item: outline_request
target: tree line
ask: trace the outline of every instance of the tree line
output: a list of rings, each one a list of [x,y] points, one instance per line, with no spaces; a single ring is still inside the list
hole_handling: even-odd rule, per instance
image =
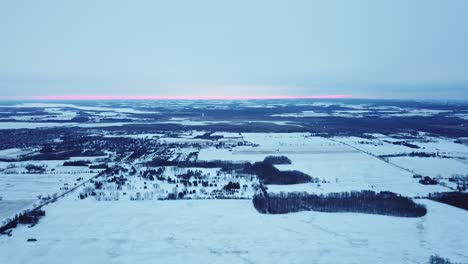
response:
[[[458,192],[445,192],[441,193],[433,193],[428,195],[428,199],[439,202],[454,206],[465,210],[468,210],[468,193]]]
[[[12,220],[8,221],[8,223],[3,226],[0,227],[0,234],[5,232],[10,229],[16,228],[18,224],[28,224],[33,225],[37,224],[40,218],[40,217],[45,216],[45,211],[38,209],[39,210],[34,210],[18,214]]]
[[[303,211],[336,212],[346,212],[363,213],[384,215],[406,217],[420,217],[425,215],[427,211],[424,205],[416,204],[412,199],[390,192],[380,192],[378,193],[368,190],[358,191],[323,194],[310,194],[302,192],[284,193],[272,193],[264,192],[254,195],[253,200],[253,204],[257,211],[264,214],[282,214]]]
[[[221,168],[221,171],[233,171],[244,174],[256,175],[263,184],[277,184],[281,185],[314,182],[318,182],[318,179],[307,174],[296,170],[288,171],[282,171],[275,167],[275,164],[291,164],[290,159],[284,156],[268,156],[262,161],[253,163],[248,162],[242,163],[237,163],[229,161],[218,160],[208,161],[178,161],[163,159],[159,157],[145,164],[148,166],[160,167],[169,166],[198,168]]]

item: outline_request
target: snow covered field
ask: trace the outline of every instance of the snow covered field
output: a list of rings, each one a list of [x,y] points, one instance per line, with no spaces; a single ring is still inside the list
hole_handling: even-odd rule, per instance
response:
[[[138,123],[121,122],[103,123],[81,123],[65,122],[61,123],[47,122],[36,122],[38,123],[30,122],[0,122],[0,129],[33,129],[40,128],[63,127],[87,127],[91,128],[96,127],[105,127],[120,126],[134,124],[140,124]],[[143,124],[145,123],[140,123]]]
[[[73,174],[58,173],[54,174],[8,174],[0,175],[0,193],[4,200],[29,199],[37,199],[37,196],[51,196],[55,193],[62,193],[61,187],[66,188],[66,187],[70,188],[77,182],[77,178],[83,178],[84,181],[95,175],[97,173],[87,173]]]
[[[309,154],[323,154],[356,153],[357,151],[342,144],[333,142],[321,137],[316,137],[310,136],[310,133],[241,133],[243,140],[256,145],[252,145],[236,147],[230,150],[225,148],[217,149],[213,148],[201,149],[199,155],[199,160],[215,160],[248,161],[252,162],[259,161],[270,155],[284,155],[289,157],[290,154],[301,154],[306,156]]]
[[[432,177],[442,177],[447,178],[455,174],[468,174],[468,164],[459,161],[455,159],[441,158],[429,158],[407,157],[396,157],[394,158],[390,158],[391,163],[392,162],[410,169],[418,174],[425,175]]]
[[[447,155],[455,157],[468,157],[468,146],[456,143],[452,140],[444,138],[427,136],[427,135],[420,133],[417,140],[413,138],[405,139],[400,139],[389,136],[378,134],[370,134],[374,138],[348,137],[334,137],[334,140],[353,146],[361,150],[377,155],[400,154],[405,154],[413,152],[419,152],[438,153],[442,155]],[[420,148],[411,148],[401,145],[392,144],[392,142],[397,142],[402,141],[416,145]],[[403,135],[394,135],[397,136],[405,136]]]
[[[0,174],[0,197],[2,198],[0,201],[0,225],[5,219],[10,218],[26,209],[29,209],[41,203],[41,200],[37,197],[53,197],[65,192],[79,183],[96,175],[96,173],[64,174],[59,173],[54,174]],[[81,177],[80,181],[76,180]]]
[[[449,110],[443,110],[425,109],[401,107],[387,106],[360,105],[338,104],[329,104],[326,103],[322,104],[311,104],[316,106],[327,107],[331,106],[347,108],[346,110],[336,110],[320,109],[320,112],[307,110],[295,113],[287,113],[275,114],[271,116],[286,117],[334,117],[357,118],[362,118],[366,116],[378,116],[383,118],[400,117],[428,117],[443,114],[448,114],[453,112]]]
[[[0,158],[3,159],[7,159],[5,160],[11,159],[13,160],[23,155],[30,154],[37,150],[35,149],[27,149],[14,148],[10,149],[6,149],[0,150]]]
[[[450,191],[442,185],[421,185],[413,174],[447,177],[451,174],[466,174],[468,166],[468,147],[452,139],[421,134],[415,137],[400,135],[365,134],[360,137],[324,137],[309,133],[271,133],[215,132],[203,128],[187,131],[169,131],[125,132],[125,128],[108,131],[93,128],[88,144],[81,144],[82,136],[73,141],[64,136],[54,139],[53,144],[69,144],[78,149],[104,149],[105,155],[97,157],[71,157],[71,161],[89,161],[94,165],[107,164],[112,170],[108,174],[45,206],[46,215],[32,228],[22,225],[12,231],[13,236],[0,235],[0,263],[269,263],[425,263],[431,255],[437,254],[456,262],[467,263],[467,211],[427,200],[415,200],[427,206],[428,214],[420,218],[404,218],[367,214],[302,212],[283,215],[262,215],[255,210],[250,200],[259,184],[257,176],[216,168],[203,168],[203,161],[220,160],[235,162],[258,162],[269,156],[287,156],[292,164],[274,165],[281,170],[297,170],[319,179],[319,182],[288,185],[267,185],[268,192],[295,192],[324,193],[361,190],[390,191],[410,197],[424,196],[428,193]],[[5,220],[41,201],[38,197],[58,195],[94,176],[103,169],[92,169],[87,166],[64,166],[64,160],[40,161],[9,161],[40,149],[40,145],[24,149],[11,147],[0,151],[0,196],[0,220]],[[409,156],[415,152],[437,155],[422,158]],[[31,164],[43,166],[45,170],[40,173],[31,170]],[[193,161],[193,166],[177,167],[178,162],[186,165]],[[168,121],[185,123],[186,119],[181,118]],[[93,123],[81,123],[80,126],[92,126]],[[38,242],[26,242],[30,238],[35,238]],[[126,114],[125,109],[116,114]],[[94,123],[104,126],[108,123]]]
[[[0,225],[4,219],[11,218],[23,210],[30,209],[31,205],[37,200],[30,199],[32,200],[0,200]]]
[[[419,184],[417,179],[413,179],[413,174],[375,157],[359,151],[347,145],[321,137],[311,136],[307,133],[242,133],[244,140],[259,145],[255,147],[249,146],[237,147],[231,150],[210,148],[200,150],[199,160],[209,160],[218,159],[236,161],[248,161],[252,162],[259,161],[270,155],[285,155],[291,160],[292,164],[282,165],[276,165],[280,170],[298,170],[308,174],[313,177],[319,178],[321,184],[312,184],[312,183],[293,185],[269,186],[269,191],[275,192],[284,191],[304,191],[314,193],[368,190],[383,191],[390,191],[411,197],[425,195],[429,193],[447,191],[448,189],[439,185],[429,186]],[[462,167],[468,166],[460,163]]]
[[[80,166],[62,166],[64,161],[55,161],[0,162],[0,225],[6,218],[10,218],[26,209],[30,209],[35,205],[39,205],[42,201],[37,197],[52,197],[63,193],[82,182],[87,180],[96,175],[98,171],[92,173],[88,167]],[[42,173],[28,173],[25,167],[32,164],[42,167],[46,170]],[[88,160],[95,160],[101,157],[87,157]],[[15,155],[22,152],[7,151]],[[79,157],[75,157],[70,160],[80,159]]]
[[[423,133],[419,133],[416,138],[411,137],[405,138],[405,135],[395,135],[394,137],[378,134],[370,135],[374,138],[346,137],[337,137],[333,138],[336,142],[340,142],[374,156],[383,155],[387,155],[389,162],[403,168],[407,169],[410,174],[416,174],[436,178],[442,183],[454,189],[456,188],[456,184],[447,180],[454,175],[466,175],[468,172],[468,146],[454,142],[454,140],[445,138],[429,136]],[[415,153],[420,153],[434,156],[431,157],[407,156]],[[413,147],[397,144],[402,142],[413,145]]]
[[[412,178],[413,174],[391,165],[371,156],[362,153],[330,154],[309,154],[306,156],[299,154],[291,154],[287,155],[292,161],[292,165],[277,165],[277,167],[283,170],[298,170],[323,180],[327,181],[327,183],[321,183],[319,187],[313,184],[307,184],[310,188],[310,192],[336,192],[368,189],[378,191],[390,191],[411,197],[425,195],[432,192],[441,191],[447,191],[447,189],[439,185],[431,186],[422,185],[418,183],[418,179]],[[282,188],[290,189],[296,186],[277,186],[275,190]]]
[[[0,236],[0,263],[88,263],[347,263],[425,263],[431,255],[438,254],[458,262],[468,262],[468,241],[463,237],[468,231],[466,223],[467,211],[429,201],[421,201],[428,206],[429,213],[423,218],[403,218],[361,214],[304,212],[285,215],[260,215],[248,200],[140,201],[98,202],[92,199],[78,200],[70,196],[46,207],[47,214],[33,229],[22,226],[15,230],[12,237]],[[29,238],[36,238],[38,242],[25,242]]]

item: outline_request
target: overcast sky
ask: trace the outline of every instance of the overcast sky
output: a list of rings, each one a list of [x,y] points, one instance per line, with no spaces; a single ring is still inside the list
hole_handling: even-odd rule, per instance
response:
[[[468,99],[468,1],[462,0],[312,1],[237,0],[189,1],[128,1],[112,0],[42,1],[0,0],[0,96],[63,95],[232,95],[236,96],[350,94],[356,97],[401,98]]]

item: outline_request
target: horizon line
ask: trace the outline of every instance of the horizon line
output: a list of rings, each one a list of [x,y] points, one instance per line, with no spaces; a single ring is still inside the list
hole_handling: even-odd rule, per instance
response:
[[[324,95],[269,95],[247,96],[229,96],[231,95],[222,96],[189,95],[172,95],[156,96],[150,95],[146,96],[136,95],[55,95],[33,96],[0,96],[0,100],[28,100],[63,101],[111,100],[264,100],[297,99],[349,99],[354,97],[350,94],[328,94]]]

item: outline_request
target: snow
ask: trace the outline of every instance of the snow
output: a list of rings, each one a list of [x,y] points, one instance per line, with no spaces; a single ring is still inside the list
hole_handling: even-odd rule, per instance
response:
[[[439,185],[433,186],[428,186],[417,183],[419,179],[412,178],[414,174],[368,154],[364,153],[344,144],[321,137],[311,136],[307,133],[242,133],[243,139],[259,146],[244,146],[233,148],[232,150],[226,149],[205,148],[200,151],[198,160],[222,160],[255,162],[263,160],[268,155],[285,155],[291,160],[292,164],[276,166],[282,170],[298,170],[320,180],[320,184],[303,184],[287,186],[268,186],[272,192],[286,191],[304,191],[314,193],[319,193],[366,190],[383,191],[390,191],[411,197],[427,195],[429,193],[447,191],[447,188]],[[458,162],[462,166],[467,167],[462,163]],[[388,146],[396,146],[391,144]]]
[[[333,139],[339,142],[350,145],[363,151],[371,153],[375,155],[381,155],[396,154],[409,153],[417,150],[418,149],[413,149],[400,145],[396,145],[381,141],[383,140],[394,141],[398,141],[391,138],[385,137],[386,138],[371,139],[356,137],[334,137]],[[363,141],[363,144],[359,143]]]
[[[400,165],[413,171],[417,174],[433,177],[441,176],[442,177],[447,178],[455,174],[468,174],[468,164],[463,163],[458,160],[454,159],[444,158],[430,158],[408,157],[397,157],[393,158],[390,158],[390,161],[396,164]]]
[[[55,127],[70,126],[75,124],[77,123],[63,123],[43,122],[38,123],[26,122],[0,122],[0,129],[31,129],[49,127]]]
[[[64,187],[64,184],[69,184],[66,186],[72,187],[74,183],[77,183],[76,179],[82,176],[85,180],[97,174],[94,173],[66,174],[68,173],[54,173],[38,174],[4,174],[0,175],[0,196],[2,196],[4,200],[14,200],[37,199],[38,195],[46,196],[50,195],[51,196],[55,193],[61,193],[60,187]]]
[[[0,200],[0,225],[2,225],[4,219],[10,219],[23,210],[28,209],[29,209],[32,204],[33,204],[35,200]]]
[[[413,138],[404,139],[378,134],[370,135],[376,138],[369,139],[354,137],[335,137],[334,140],[343,143],[372,155],[405,155],[414,152],[422,152],[434,155],[439,155],[443,157],[412,157],[408,156],[396,157],[388,157],[389,162],[406,169],[414,174],[433,177],[440,177],[444,178],[440,182],[452,188],[456,188],[456,184],[449,182],[448,178],[455,174],[467,175],[468,167],[466,160],[468,157],[468,147],[462,144],[455,143],[452,139],[432,137],[420,132],[417,139]],[[404,141],[419,146],[418,150],[401,145],[395,145],[388,142]],[[405,135],[393,135],[396,137]]]
[[[32,161],[10,162],[0,162],[0,224],[7,218],[11,217],[25,209],[30,208],[35,204],[39,204],[40,200],[37,197],[51,197],[63,193],[78,184],[96,175],[98,170],[93,174],[88,167],[80,166],[61,166],[64,161],[60,160],[50,160],[46,161]],[[43,173],[28,173],[24,166],[31,164],[44,167],[46,171]],[[11,149],[6,151],[12,154],[17,153]],[[87,157],[95,161],[100,157]]]
[[[147,124],[149,123],[129,122],[123,122],[101,123],[81,123],[65,122],[61,123],[51,122],[36,122],[38,123],[30,122],[0,122],[0,129],[33,129],[37,128],[60,127],[84,127],[88,128],[99,127],[103,127],[120,126],[134,124]]]
[[[17,121],[28,122],[59,121],[69,121],[78,115],[76,111],[72,111],[65,109],[52,108],[48,108],[43,111],[49,114],[41,114],[39,115],[32,112],[24,112],[23,115],[13,115],[21,112],[5,112],[10,115],[7,117],[1,117],[0,120],[9,120],[14,119]]]
[[[92,199],[79,200],[71,196],[45,207],[46,215],[33,229],[22,226],[14,230],[12,237],[0,236],[0,263],[64,263],[115,263],[224,263],[415,263],[424,263],[435,253],[448,258],[455,262],[468,262],[468,241],[463,237],[468,231],[466,223],[467,212],[456,208],[434,202],[421,200],[428,208],[428,214],[421,218],[405,218],[349,213],[333,213],[303,212],[284,215],[260,215],[248,200],[211,200],[98,202]],[[29,238],[36,238],[38,242],[25,242]]]
[[[396,117],[416,117],[414,116],[425,117],[434,116],[434,115],[451,113],[453,111],[447,110],[421,109],[394,107],[363,105],[334,104],[311,104],[314,106],[326,107],[333,106],[352,108],[348,110],[336,110],[320,112],[308,110],[303,111],[295,113],[288,113],[274,114],[271,116],[282,117],[334,117],[357,118],[361,118],[365,116],[378,116],[383,118]]]
[[[174,124],[190,126],[203,126],[219,124],[238,125],[244,124],[247,123],[270,123],[278,125],[292,125],[290,122],[286,121],[279,121],[259,120],[241,121],[237,122],[233,121],[210,121],[192,120],[185,118],[171,118],[170,120],[157,122],[155,123],[164,124]]]
[[[411,197],[418,196],[437,191],[447,191],[447,189],[439,185],[433,186],[427,186],[419,184],[417,179],[412,178],[413,174],[391,165],[376,158],[362,153],[347,153],[330,155],[316,154],[303,155],[297,154],[291,154],[287,155],[292,161],[292,165],[276,165],[282,170],[298,170],[320,179],[329,183],[322,183],[319,188],[311,184],[310,192],[316,192],[359,191],[365,189],[380,191],[390,191]],[[289,186],[286,188],[293,188],[293,186]]]
[[[212,136],[222,136],[226,138],[241,138],[241,133],[229,132],[216,132],[212,133]]]
[[[205,161],[216,160],[237,161],[258,161],[263,160],[265,155],[262,154],[255,157],[251,156],[250,154],[247,158],[246,155],[233,155],[233,154],[229,149],[223,148],[217,149],[213,147],[211,148],[207,148],[201,149],[198,155],[198,160]]]
[[[243,188],[234,197],[251,198],[258,179],[222,172],[216,169],[166,167],[163,176],[175,177],[190,169],[202,171],[201,179],[209,181],[213,186],[187,185],[158,180],[152,181],[138,176],[148,168],[143,164],[154,157],[149,154],[132,163],[119,162],[124,167],[136,166],[137,174],[130,176],[120,171],[128,180],[119,190],[115,183],[105,181],[97,196],[81,200],[77,198],[82,188],[45,207],[47,214],[35,227],[21,226],[13,231],[13,237],[0,236],[0,263],[138,263],[142,262],[177,263],[425,263],[431,255],[438,254],[455,262],[468,262],[468,241],[464,237],[468,231],[466,211],[427,200],[415,200],[428,206],[428,215],[421,218],[406,218],[350,213],[329,213],[305,212],[282,215],[262,215],[255,211],[250,200],[196,200],[156,201],[170,192],[190,191],[186,196],[196,199],[213,198],[212,191],[219,190],[230,181],[238,181]],[[355,137],[324,138],[305,133],[238,133],[216,132],[211,135],[225,137],[217,141],[195,138],[207,131],[188,131],[184,133],[112,134],[104,134],[105,137],[127,137],[141,139],[157,139],[159,143],[179,145],[168,150],[173,159],[186,160],[190,154],[198,152],[198,160],[260,161],[270,155],[284,155],[291,159],[292,164],[276,165],[280,170],[298,170],[317,178],[321,182],[290,185],[267,185],[268,192],[301,191],[312,193],[325,193],[358,190],[390,191],[411,197],[422,196],[434,192],[449,191],[445,186],[419,184],[412,174],[447,177],[453,174],[466,174],[468,167],[468,147],[446,138],[436,138],[421,133],[417,138],[401,139],[401,135],[375,135],[370,139]],[[62,161],[29,161],[25,162],[0,162],[0,222],[40,202],[36,197],[58,194],[80,182],[77,178],[88,179],[96,175],[87,167],[64,167]],[[448,158],[395,157],[386,162],[376,156],[414,152],[438,153]],[[24,166],[31,163],[46,166],[45,174],[26,174]],[[16,157],[35,150],[8,149],[0,151],[0,157]],[[121,125],[127,123],[49,123],[64,126],[92,126]],[[69,160],[87,160],[98,162],[107,156],[94,157],[74,157]],[[403,141],[420,146],[418,150],[390,142]],[[178,119],[169,121],[189,124],[196,121]],[[130,201],[141,194],[145,201]],[[48,123],[22,123],[32,127]],[[37,238],[38,242],[26,243],[27,238]],[[105,201],[106,198],[121,197],[115,201]],[[364,114],[364,110],[354,110],[354,114]],[[231,144],[222,148],[222,143]]]
[[[274,114],[271,116],[282,117],[342,117],[355,118],[359,118],[363,117],[362,113],[363,114],[369,113],[369,111],[363,110],[351,110],[347,111],[342,110],[338,111],[330,112],[332,113],[326,112],[304,111],[303,111],[299,113],[292,113]]]
[[[444,110],[424,109],[408,109],[404,108],[398,113],[394,113],[381,115],[381,117],[409,117],[414,116],[427,117],[445,113],[453,112],[449,110]]]
[[[104,107],[86,106],[71,104],[49,103],[21,103],[23,104],[19,104],[11,106],[3,106],[1,107],[22,108],[69,108],[87,111],[100,111],[104,112],[109,111],[107,112],[128,113],[140,114],[155,113],[159,113],[157,112],[141,111],[133,109],[134,108],[108,107]]]
[[[145,200],[167,199],[169,192],[176,195],[180,192],[186,192],[184,198],[199,199],[214,199],[218,193],[230,198],[235,198],[252,199],[254,192],[252,185],[258,185],[258,180],[254,177],[238,177],[229,173],[220,172],[220,168],[185,168],[166,166],[162,175],[165,179],[169,177],[173,180],[179,179],[177,176],[185,173],[189,170],[197,172],[200,172],[200,177],[190,177],[190,185],[185,186],[180,182],[169,182],[165,180],[151,180],[136,176],[127,176],[125,184],[119,188],[113,183],[104,182],[102,189],[96,191],[99,195],[89,199],[103,200],[107,197],[113,200],[129,200],[134,199],[138,196]],[[236,182],[240,184],[241,188],[231,193],[224,192],[222,188],[230,182]],[[205,181],[211,185],[203,186],[201,181]],[[144,168],[137,168],[138,171],[145,172]],[[197,185],[191,184],[197,180]]]
[[[94,162],[101,162],[109,157],[107,156],[109,155],[104,155],[102,156],[84,156],[70,157],[69,160],[74,161],[82,160]]]
[[[376,137],[371,139],[356,137],[334,137],[333,139],[372,154],[377,155],[402,154],[414,152],[424,152],[451,156],[454,157],[468,157],[468,146],[461,144],[455,143],[453,139],[449,139],[440,137],[434,137],[428,136],[423,133],[419,133],[418,139],[411,138],[405,139],[401,139],[379,134],[368,134],[371,136]],[[405,146],[392,144],[388,142],[399,142],[404,141],[418,146],[420,149],[410,148]],[[405,136],[403,135],[394,135],[397,136]]]
[[[144,133],[142,134],[107,134],[103,136],[106,138],[126,138],[141,139],[145,139],[158,138],[165,135],[166,134],[158,133]]]
[[[120,126],[127,125],[136,125],[140,124],[149,125],[168,124],[172,124],[192,126],[200,126],[216,124],[242,124],[245,122],[238,122],[218,121],[214,122],[202,121],[193,121],[188,120],[184,121],[173,121],[151,122],[100,122],[90,123],[58,122],[0,122],[0,129],[30,129],[50,127],[83,127],[87,128],[102,127]],[[248,123],[254,122],[269,123],[273,123],[279,125],[290,125],[289,122],[279,121],[253,121]]]
[[[0,150],[0,158],[8,158],[12,159],[17,158],[23,155],[29,154],[35,151],[34,149],[26,149],[14,148],[10,148],[12,149],[8,149]]]
[[[168,144],[173,143],[183,144],[184,143],[193,143],[208,144],[212,143],[212,140],[203,139],[199,139],[180,137],[160,137],[158,140],[161,142]]]

